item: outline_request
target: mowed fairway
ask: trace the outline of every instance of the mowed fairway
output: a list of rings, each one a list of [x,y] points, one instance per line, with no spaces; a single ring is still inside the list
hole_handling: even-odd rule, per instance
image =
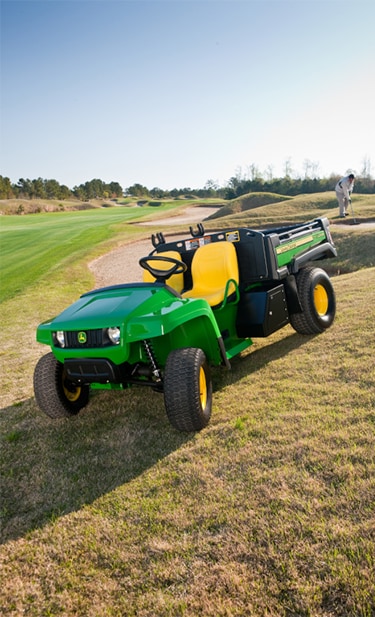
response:
[[[375,339],[375,242],[372,230],[352,227],[331,230],[339,248],[339,257],[326,263],[332,272],[342,272],[332,278],[337,298],[337,317],[332,327],[320,336],[300,336],[289,326],[264,339],[255,339],[253,347],[233,362],[232,371],[214,370],[213,416],[208,428],[195,435],[175,432],[166,419],[162,395],[143,389],[95,394],[86,409],[73,419],[53,421],[43,416],[34,403],[31,380],[36,358],[49,351],[34,343],[36,323],[58,312],[94,283],[86,267],[87,259],[119,241],[133,241],[137,234],[149,235],[113,220],[112,236],[84,255],[78,252],[71,261],[67,250],[40,278],[2,303],[4,318],[2,372],[6,377],[5,403],[0,414],[1,483],[0,614],[10,616],[133,617],[372,617],[375,613]]]
[[[1,263],[2,301],[12,297],[39,281],[42,277],[56,269],[61,268],[91,253],[106,240],[113,238],[127,223],[155,216],[155,208],[150,207],[136,208],[114,207],[72,212],[34,214],[25,216],[3,216],[0,225],[1,253]]]

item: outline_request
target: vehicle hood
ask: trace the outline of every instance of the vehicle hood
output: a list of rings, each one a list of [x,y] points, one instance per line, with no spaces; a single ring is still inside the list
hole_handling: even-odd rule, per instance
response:
[[[131,285],[120,285],[94,290],[83,295],[74,303],[51,321],[44,324],[48,324],[55,330],[92,329],[119,326],[128,320],[130,316],[142,314],[151,310],[155,303],[159,306],[177,300],[169,288],[163,285],[138,283]]]

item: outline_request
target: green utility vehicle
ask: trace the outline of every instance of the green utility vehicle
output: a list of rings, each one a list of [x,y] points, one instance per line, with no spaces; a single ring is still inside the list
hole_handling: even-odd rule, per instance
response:
[[[143,269],[143,282],[110,286],[85,293],[72,305],[52,320],[40,324],[37,330],[37,340],[52,349],[37,362],[34,375],[35,398],[40,409],[52,418],[75,415],[88,403],[90,391],[96,389],[126,389],[133,385],[146,386],[163,393],[167,416],[172,426],[182,431],[199,431],[209,423],[212,404],[212,384],[209,367],[222,365],[230,369],[230,360],[252,344],[252,337],[265,337],[290,323],[297,332],[306,335],[320,333],[331,326],[335,315],[335,294],[329,277],[323,269],[313,266],[311,262],[337,256],[327,218],[319,218],[307,223],[258,231],[246,228],[235,228],[206,232],[200,223],[194,231],[190,226],[190,237],[168,243],[162,233],[152,235],[152,251],[139,262]]]

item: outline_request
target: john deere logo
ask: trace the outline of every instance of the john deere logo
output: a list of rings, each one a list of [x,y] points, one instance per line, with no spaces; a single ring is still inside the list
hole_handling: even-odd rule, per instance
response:
[[[85,344],[87,341],[87,336],[85,332],[81,331],[82,332],[79,332],[77,337],[80,344]]]

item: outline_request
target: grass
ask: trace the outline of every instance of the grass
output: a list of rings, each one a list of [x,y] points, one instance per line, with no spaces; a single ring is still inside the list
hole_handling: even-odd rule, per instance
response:
[[[351,226],[344,230],[332,224],[331,231],[338,254],[337,258],[331,261],[320,262],[320,265],[324,267],[330,275],[337,275],[350,272],[354,272],[360,269],[375,267],[375,236],[374,229],[365,229]]]
[[[250,194],[238,198],[210,217],[215,219],[214,224],[221,227],[228,225],[241,225],[255,228],[281,225],[285,223],[293,223],[311,220],[318,216],[324,216],[330,219],[333,223],[342,221],[338,218],[338,209],[337,200],[334,192],[321,193],[301,195],[291,198],[279,196],[274,198],[273,194]],[[357,195],[352,198],[354,213],[359,222],[363,222],[374,217],[375,195]],[[223,217],[218,217],[221,213],[226,215]]]
[[[242,213],[248,210],[271,204],[274,205],[280,202],[292,199],[291,197],[283,196],[272,193],[262,192],[253,192],[232,200],[227,203],[216,212],[209,217],[209,220],[220,218],[224,216],[232,216],[233,214]]]
[[[15,215],[32,214],[46,212],[62,212],[83,211],[93,209],[108,208],[112,208],[116,206],[126,207],[145,206],[159,207],[169,209],[174,209],[183,203],[185,207],[189,205],[199,205],[201,200],[195,197],[187,198],[184,196],[172,199],[162,199],[158,200],[146,198],[147,199],[131,196],[112,199],[97,198],[84,202],[74,198],[65,200],[47,199],[28,199],[16,198],[4,200],[0,198],[0,215]],[[221,204],[223,201],[216,198],[208,198],[204,200],[205,205],[212,205]]]
[[[336,269],[346,273],[333,278],[338,303],[335,324],[321,336],[302,337],[288,326],[266,339],[256,339],[252,348],[234,361],[232,371],[214,370],[214,406],[211,424],[199,434],[181,434],[171,429],[166,418],[161,394],[137,388],[124,393],[97,392],[83,412],[72,420],[50,421],[37,410],[26,374],[28,364],[32,371],[34,346],[26,339],[23,352],[14,342],[15,332],[29,332],[53,300],[56,307],[88,282],[83,259],[57,272],[57,289],[32,287],[2,305],[8,318],[12,314],[17,324],[6,321],[9,345],[6,359],[16,368],[21,359],[24,365],[16,387],[10,388],[10,401],[18,402],[3,409],[0,415],[2,545],[0,549],[0,614],[37,616],[218,617],[372,617],[375,613],[375,538],[373,497],[375,489],[375,357],[372,333],[375,314],[375,272],[370,234],[354,228],[333,230],[341,247]]]
[[[116,237],[125,230],[130,234],[129,223],[162,216],[171,211],[173,204],[169,203],[156,209],[151,206],[139,208],[98,208],[82,211],[41,213],[25,216],[3,216],[1,222],[1,283],[2,301],[9,299],[24,291],[28,286],[37,284],[44,278],[52,278],[57,270],[73,264],[79,260],[94,255],[99,245],[103,251],[103,243],[107,241],[113,243]],[[182,207],[180,203],[178,207],[174,204],[174,211]],[[137,236],[134,229],[132,235]]]

